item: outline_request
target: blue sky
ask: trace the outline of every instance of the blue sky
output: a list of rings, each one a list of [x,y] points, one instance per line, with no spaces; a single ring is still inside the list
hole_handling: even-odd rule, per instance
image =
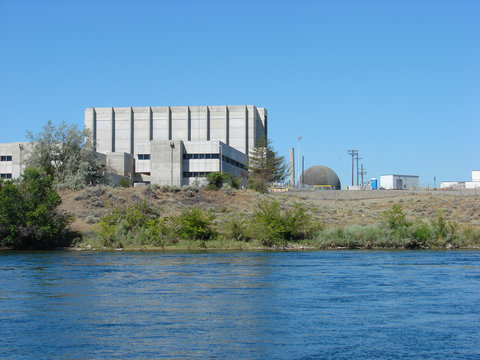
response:
[[[297,147],[296,136],[302,136],[301,150],[306,166],[323,165],[331,167],[339,176],[343,186],[351,182],[351,159],[346,150],[358,149],[369,178],[391,173],[419,175],[421,186],[447,180],[471,180],[471,170],[480,170],[480,1],[449,1],[205,1],[21,1],[0,0],[0,142],[24,141],[27,129],[37,133],[48,120],[82,125],[85,107],[250,104],[266,107],[269,115],[269,136],[278,152],[288,159],[289,147]]]

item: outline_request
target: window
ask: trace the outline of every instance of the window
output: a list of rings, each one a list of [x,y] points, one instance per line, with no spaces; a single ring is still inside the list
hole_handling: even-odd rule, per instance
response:
[[[205,153],[199,153],[195,154],[183,154],[183,158],[184,160],[191,159],[219,159],[219,154]],[[224,159],[225,161],[225,158]]]
[[[1,155],[0,157],[0,161],[12,161],[12,156],[10,155]]]
[[[10,173],[1,173],[0,176],[1,179],[12,179],[12,174]]]
[[[150,160],[150,154],[138,154],[138,160]]]
[[[243,164],[224,155],[222,155],[222,159],[227,163],[239,168],[244,169],[247,167]]]
[[[183,172],[183,177],[205,177],[211,172]]]

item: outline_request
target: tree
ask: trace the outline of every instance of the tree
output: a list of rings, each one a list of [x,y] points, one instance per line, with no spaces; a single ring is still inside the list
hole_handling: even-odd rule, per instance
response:
[[[8,181],[0,184],[0,247],[13,248],[19,249],[24,248],[42,249],[55,247],[63,244],[65,240],[68,226],[72,219],[69,215],[61,212],[57,209],[61,202],[60,197],[54,188],[51,175],[44,175],[36,168],[26,168],[22,177],[18,183]]]
[[[272,146],[271,141],[263,137],[258,140],[256,146],[250,151],[248,166],[249,175],[255,179],[264,181],[269,183],[280,182],[284,180],[286,175],[286,164],[283,156],[279,156]]]
[[[32,142],[31,150],[29,155],[26,160],[26,165],[40,169],[45,173],[53,176],[54,183],[58,186],[70,188],[76,190],[89,186],[93,186],[101,184],[110,184],[110,180],[105,173],[105,166],[98,161],[97,157],[90,134],[88,130],[79,131],[75,125],[67,125],[63,122],[58,128],[49,121],[43,128],[43,131],[37,134],[27,132],[27,136]]]

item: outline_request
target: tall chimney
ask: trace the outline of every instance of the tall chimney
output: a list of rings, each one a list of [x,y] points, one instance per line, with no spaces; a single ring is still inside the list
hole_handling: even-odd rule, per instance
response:
[[[290,150],[290,154],[289,173],[289,180],[290,184],[288,185],[291,187],[295,187],[295,169],[294,154],[294,150],[293,146]]]

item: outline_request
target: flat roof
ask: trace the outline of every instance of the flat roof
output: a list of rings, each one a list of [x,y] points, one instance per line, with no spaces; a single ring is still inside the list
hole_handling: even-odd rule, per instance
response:
[[[385,175],[380,175],[383,176],[391,176],[406,177],[420,177],[417,175],[408,175],[392,174],[387,174]]]

